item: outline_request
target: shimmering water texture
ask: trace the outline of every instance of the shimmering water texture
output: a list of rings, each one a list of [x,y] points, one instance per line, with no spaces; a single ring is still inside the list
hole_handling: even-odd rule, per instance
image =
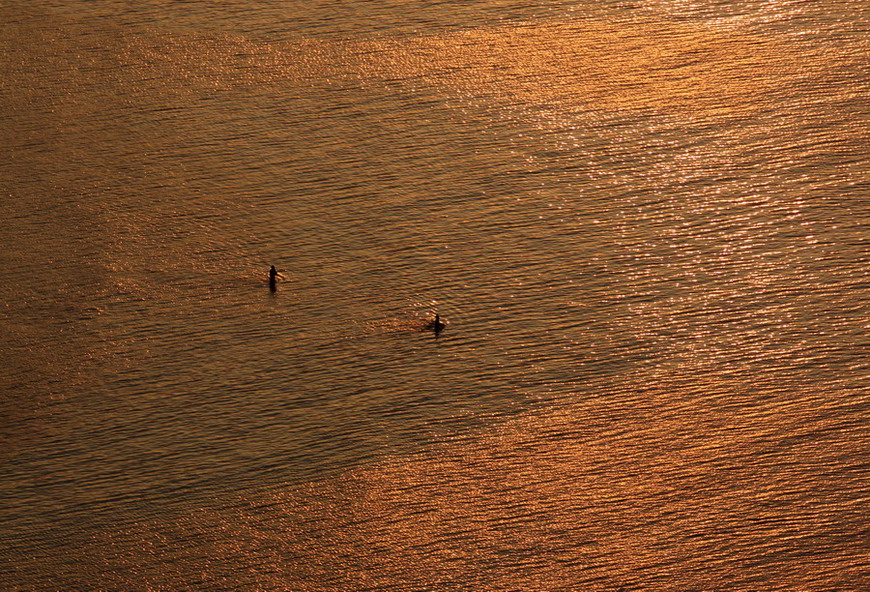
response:
[[[870,589],[868,301],[870,297],[870,15],[864,1],[824,1],[472,2],[26,2],[0,6],[0,200],[0,589],[14,591],[707,591],[858,592]],[[437,313],[448,323],[438,334],[425,328]],[[270,290],[270,265],[282,274]]]

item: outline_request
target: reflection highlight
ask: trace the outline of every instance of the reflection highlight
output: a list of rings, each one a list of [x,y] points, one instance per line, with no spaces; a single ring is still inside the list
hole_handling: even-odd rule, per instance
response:
[[[436,437],[437,442],[415,453],[301,486],[273,489],[221,509],[200,508],[163,527],[142,522],[99,541],[87,541],[80,553],[105,558],[104,585],[116,590],[146,582],[154,590],[182,587],[196,568],[204,585],[239,585],[244,589],[342,590],[367,589],[511,590],[518,589],[614,591],[621,588],[678,591],[708,588],[711,581],[723,589],[750,591],[763,581],[766,591],[848,589],[867,573],[859,558],[865,541],[853,527],[866,516],[868,480],[860,453],[847,442],[869,436],[858,410],[867,397],[843,398],[842,392],[782,393],[775,382],[746,382],[746,374],[694,367],[634,375],[624,383],[601,382],[587,387],[572,404],[498,423],[475,434]],[[758,561],[773,556],[787,559]]]

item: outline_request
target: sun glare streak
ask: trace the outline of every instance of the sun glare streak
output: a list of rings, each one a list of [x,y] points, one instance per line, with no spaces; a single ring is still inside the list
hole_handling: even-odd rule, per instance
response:
[[[30,279],[34,256],[58,266],[50,282],[14,294],[5,308],[22,378],[85,392],[86,414],[65,416],[54,404],[35,422],[26,406],[5,419],[40,430],[63,420],[71,433],[114,416],[115,429],[46,441],[41,462],[20,455],[19,500],[36,500],[13,528],[34,535],[5,561],[15,575],[57,588],[296,590],[660,590],[757,590],[848,590],[867,577],[865,524],[867,515],[866,408],[867,253],[865,204],[867,127],[860,125],[867,81],[789,95],[837,57],[779,51],[785,41],[757,37],[734,23],[577,22],[494,26],[430,36],[263,42],[237,35],[111,31],[100,38],[99,56],[69,69],[55,56],[78,46],[49,32],[8,43],[20,88],[8,104],[22,120],[49,113],[34,137],[10,138],[11,146],[34,157],[16,170],[44,174],[34,204],[54,193],[95,210],[84,216],[60,209],[45,236],[92,235],[100,239],[80,253],[67,241],[28,245],[5,255]],[[447,116],[431,127],[412,125],[428,115],[417,98],[487,121],[477,139],[430,162],[456,173],[434,182],[417,164],[467,133]],[[311,272],[294,271],[293,286],[269,301],[256,258],[279,247]],[[464,297],[451,328],[440,341],[408,338],[424,319]],[[427,252],[414,259],[419,234],[404,232],[420,210],[437,212]],[[455,435],[426,430],[455,409],[472,417]],[[69,174],[103,181],[91,196],[54,185]],[[526,388],[545,402],[530,412],[503,411]],[[286,189],[307,176],[323,178],[297,191],[314,205],[306,211]],[[453,283],[454,295],[405,295],[424,285]],[[34,475],[49,475],[53,496],[27,489]],[[411,139],[372,164],[373,146],[394,148],[398,130]],[[69,324],[28,305],[53,299]],[[499,178],[506,180],[488,194],[468,174]],[[650,6],[693,11],[698,2],[648,2]],[[358,184],[336,199],[332,177]],[[396,214],[388,228],[376,207],[388,202]],[[122,376],[103,382],[112,355]],[[67,343],[53,348],[33,345],[58,335]],[[485,396],[499,412],[475,415]],[[98,260],[107,272],[90,277],[86,266]],[[370,130],[384,130],[384,143],[367,143]],[[375,258],[354,258],[369,242]],[[419,430],[405,441],[394,437],[401,430]],[[411,152],[404,171],[391,167]],[[65,458],[54,441],[70,443]]]
[[[219,511],[204,508],[190,513],[179,524],[155,527],[145,522],[114,532],[70,552],[111,557],[104,583],[119,586],[144,582],[169,590],[183,581],[185,564],[202,565],[202,580],[213,585],[235,581],[254,582],[269,589],[319,590],[391,588],[460,590],[471,581],[477,590],[560,589],[566,584],[595,592],[658,582],[660,591],[702,589],[712,578],[733,589],[748,590],[760,577],[773,589],[789,589],[809,581],[832,582],[827,565],[750,564],[729,554],[736,547],[749,555],[768,552],[819,555],[816,541],[839,535],[845,523],[859,518],[861,503],[853,498],[863,477],[856,473],[835,484],[826,479],[827,464],[842,462],[840,449],[817,441],[818,435],[843,430],[836,416],[840,403],[825,391],[783,399],[774,380],[746,383],[746,373],[709,366],[635,373],[617,388],[604,382],[589,386],[577,402],[495,424],[476,434],[445,436],[427,449],[311,483],[252,494]],[[836,582],[860,575],[860,565],[851,564]],[[179,538],[176,529],[193,537],[186,545],[167,544]],[[820,508],[821,493],[843,503]],[[859,539],[839,545],[859,549]],[[128,549],[131,539],[142,548]]]
[[[185,37],[132,32],[119,40],[122,58],[134,72],[143,93],[155,79],[174,79],[181,83],[169,92],[186,93],[198,88],[224,90],[246,85],[275,84],[326,84],[355,81],[419,84],[446,91],[445,100],[471,101],[552,118],[587,116],[630,110],[688,113],[696,117],[721,117],[758,108],[785,73],[820,67],[822,61],[809,54],[800,64],[783,61],[784,50],[774,40],[756,37],[736,24],[713,26],[698,23],[624,22],[617,23],[588,19],[571,22],[550,22],[472,29],[444,34],[337,41],[297,38],[290,41],[265,43],[232,35],[193,35]]]

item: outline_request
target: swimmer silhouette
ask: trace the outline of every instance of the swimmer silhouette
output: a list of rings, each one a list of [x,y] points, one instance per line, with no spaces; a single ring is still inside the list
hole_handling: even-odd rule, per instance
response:
[[[440,316],[436,313],[434,320],[429,322],[425,327],[426,330],[430,330],[434,331],[437,337],[446,326],[447,325],[440,320]]]
[[[269,272],[269,286],[271,291],[276,291],[276,280],[278,273],[274,265],[272,265]]]

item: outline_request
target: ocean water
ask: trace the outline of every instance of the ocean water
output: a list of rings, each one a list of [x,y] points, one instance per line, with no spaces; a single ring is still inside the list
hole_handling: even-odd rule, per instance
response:
[[[0,8],[0,480],[0,589],[11,591],[865,591],[870,589],[870,150],[870,7],[860,0],[479,2],[107,1],[6,1]],[[448,324],[439,335],[421,329],[437,312]],[[272,292],[266,278],[273,263],[284,276]]]

